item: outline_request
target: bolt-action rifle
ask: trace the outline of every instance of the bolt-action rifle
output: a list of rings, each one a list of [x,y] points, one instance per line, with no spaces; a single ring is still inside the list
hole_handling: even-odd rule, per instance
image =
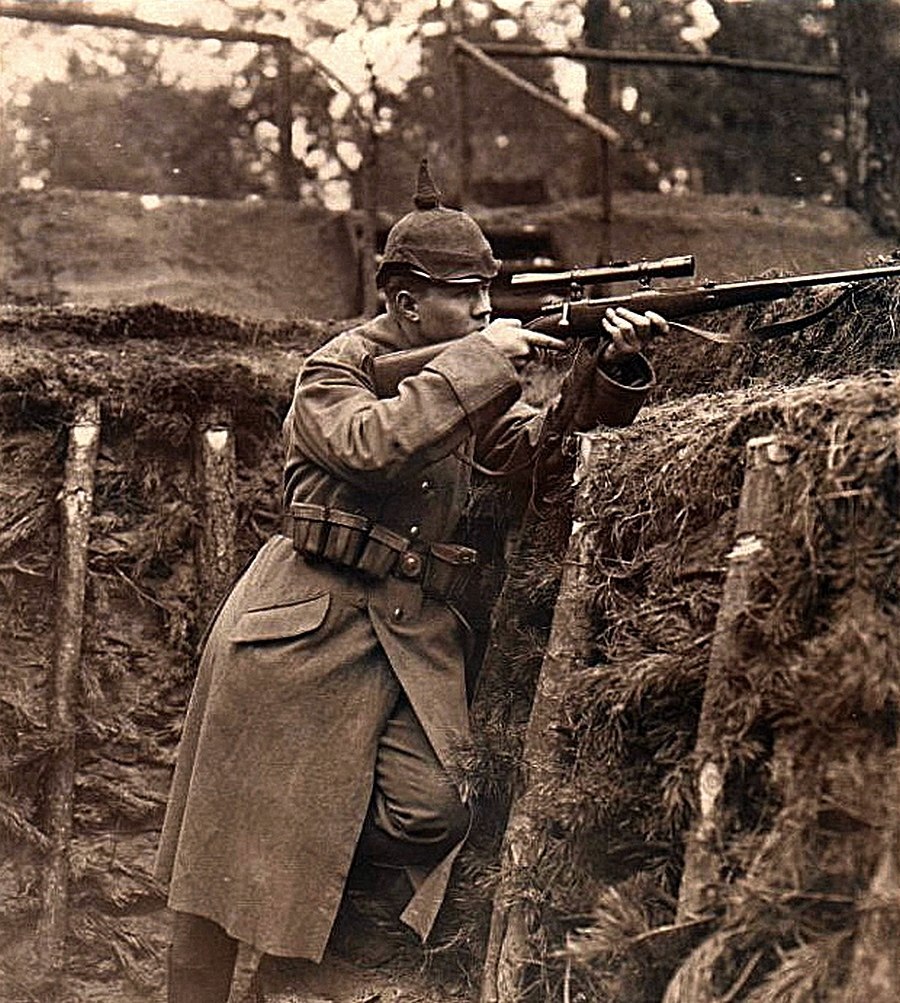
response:
[[[900,276],[900,263],[855,269],[722,283],[708,281],[690,285],[651,289],[649,280],[656,277],[678,277],[693,274],[693,256],[680,257],[556,273],[522,273],[511,276],[511,287],[532,291],[569,287],[564,299],[546,304],[525,327],[564,339],[606,338],[600,323],[608,307],[624,307],[640,313],[651,310],[666,318],[672,331],[680,331],[722,344],[757,343],[799,331],[826,316],[863,284]],[[739,331],[714,331],[682,323],[683,318],[749,304],[787,299],[803,287],[836,286],[840,292],[827,303],[811,313]],[[450,344],[446,342],[381,355],[373,360],[371,376],[378,397],[396,396],[399,383],[408,376],[416,374]],[[641,286],[632,293],[591,298],[583,296],[584,285],[612,283],[637,279]]]

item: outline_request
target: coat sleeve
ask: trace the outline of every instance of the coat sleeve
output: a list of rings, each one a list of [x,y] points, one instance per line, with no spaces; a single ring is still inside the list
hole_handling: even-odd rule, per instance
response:
[[[652,368],[643,356],[636,356],[614,366],[599,364],[588,351],[579,351],[558,392],[544,412],[522,403],[514,405],[477,439],[475,459],[483,467],[514,482],[525,482],[533,478],[537,490],[550,474],[564,476],[561,447],[572,432],[590,430],[602,425],[617,427],[631,424],[656,381]]]
[[[474,458],[481,466],[498,473],[508,470],[510,478],[515,480],[528,479],[530,475],[530,466],[536,451],[544,418],[542,411],[523,402],[517,402],[477,437]]]
[[[464,337],[447,348],[419,373],[402,381],[396,397],[378,399],[362,366],[366,352],[351,338],[325,347],[310,357],[297,378],[292,406],[284,423],[288,477],[292,464],[308,459],[358,488],[371,492],[413,475],[450,453],[468,437],[491,424],[517,400],[521,388],[512,364],[478,333]]]
[[[631,424],[656,381],[652,368],[643,356],[637,355],[615,365],[599,365],[588,351],[579,351],[557,394],[544,412],[520,402],[513,406],[478,438],[475,457],[480,464],[496,471],[508,470],[517,473],[540,452],[557,449],[569,434],[576,431],[588,431],[602,425],[617,427]]]

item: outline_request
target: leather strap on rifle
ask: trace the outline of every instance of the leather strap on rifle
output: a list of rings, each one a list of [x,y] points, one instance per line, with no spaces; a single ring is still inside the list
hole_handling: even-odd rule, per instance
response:
[[[759,343],[796,332],[810,326],[823,318],[833,311],[847,299],[853,291],[854,286],[848,286],[823,306],[810,313],[737,332],[710,330],[672,320],[668,321],[670,329],[691,334],[706,340],[722,344],[750,344]]]

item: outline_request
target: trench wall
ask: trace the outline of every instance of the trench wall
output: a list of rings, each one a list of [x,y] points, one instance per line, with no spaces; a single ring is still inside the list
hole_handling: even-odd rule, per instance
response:
[[[222,202],[183,197],[56,190],[40,193],[0,192],[0,301],[22,305],[69,303],[100,306],[157,302],[268,319],[296,316],[327,319],[359,316],[365,302],[360,253],[362,218],[356,213],[336,213],[279,201]],[[701,276],[718,279],[752,275],[770,268],[799,271],[857,266],[892,247],[891,242],[873,235],[858,216],[847,210],[763,196],[667,197],[625,192],[615,197],[612,221],[605,224],[599,201],[589,199],[551,205],[472,210],[490,235],[497,237],[511,230],[538,235],[537,245],[565,266],[590,266],[609,261],[693,253]],[[380,216],[378,226],[383,234],[392,219]]]

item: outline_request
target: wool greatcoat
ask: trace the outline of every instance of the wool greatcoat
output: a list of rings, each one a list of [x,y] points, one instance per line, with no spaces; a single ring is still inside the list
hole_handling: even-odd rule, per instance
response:
[[[158,877],[169,884],[169,906],[215,920],[233,937],[271,955],[322,959],[372,794],[377,741],[402,689],[406,694],[439,760],[446,765],[469,731],[463,656],[468,642],[465,624],[445,602],[423,596],[419,583],[391,575],[375,582],[338,565],[305,562],[286,535],[276,535],[264,545],[220,609],[205,644],[185,724],[158,856]],[[363,515],[421,545],[451,540],[466,498],[473,461],[494,468],[521,468],[535,449],[542,418],[517,400],[521,387],[512,363],[478,332],[452,343],[418,374],[403,381],[395,398],[377,399],[367,372],[367,359],[405,346],[400,328],[384,315],[338,336],[308,358],[297,378],[293,402],[285,422],[285,501],[309,502]],[[417,875],[417,890],[401,918],[425,938],[443,898],[457,848],[429,873]]]
[[[371,796],[378,740],[402,687],[441,763],[448,764],[455,745],[468,735],[464,663],[467,629],[446,603],[423,596],[419,583],[392,576],[374,582],[340,566],[305,562],[284,534],[267,542],[225,601],[207,638],[187,715],[158,857],[158,876],[169,883],[169,906],[213,919],[232,936],[272,955],[322,959]],[[512,364],[478,332],[453,343],[419,374],[404,381],[396,398],[377,400],[366,372],[366,359],[405,346],[398,326],[384,315],[332,340],[308,358],[297,379],[293,403],[285,422],[285,501],[304,501],[364,515],[422,546],[451,539],[467,495],[472,459],[489,466],[519,465],[535,444],[540,419],[534,410],[516,403],[520,384]],[[425,937],[444,895],[451,858],[422,879],[403,919]]]

